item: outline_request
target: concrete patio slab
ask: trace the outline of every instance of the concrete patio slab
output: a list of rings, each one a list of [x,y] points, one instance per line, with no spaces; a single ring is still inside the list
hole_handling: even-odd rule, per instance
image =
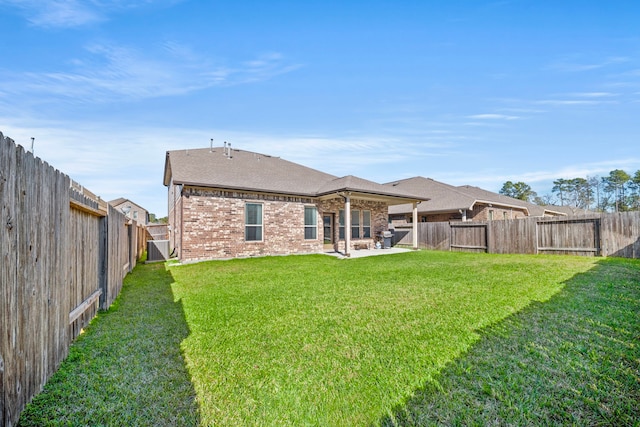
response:
[[[357,258],[373,256],[387,255],[407,252],[411,252],[411,249],[403,248],[392,247],[387,249],[368,249],[352,250],[349,257],[345,257],[344,253],[332,251],[328,252],[323,252],[327,255],[334,256],[340,258],[340,259]]]

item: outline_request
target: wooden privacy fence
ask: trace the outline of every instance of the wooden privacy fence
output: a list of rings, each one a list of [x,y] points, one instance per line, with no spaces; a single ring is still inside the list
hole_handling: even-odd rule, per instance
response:
[[[452,251],[525,254],[562,254],[596,256],[610,256],[630,258],[640,258],[640,212],[623,212],[576,217],[560,218],[531,218],[482,222],[454,222],[424,223],[418,224],[418,244],[421,248]],[[394,244],[412,245],[412,226],[396,226],[394,237]]]
[[[121,290],[123,278],[134,266],[146,242],[137,241],[140,235],[145,239],[144,231],[134,223],[127,223],[126,217],[69,179],[69,177],[27,152],[0,134],[0,425],[11,426],[16,423],[23,408],[35,394],[39,392],[67,355],[70,344],[94,316],[99,308],[108,308]]]

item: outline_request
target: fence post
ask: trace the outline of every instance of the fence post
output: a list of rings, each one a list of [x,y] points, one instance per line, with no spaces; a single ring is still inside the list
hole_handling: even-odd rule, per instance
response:
[[[108,284],[109,253],[108,248],[108,211],[106,216],[100,218],[99,227],[99,267],[98,286],[102,291],[99,302],[99,307],[103,309],[109,308],[107,306],[108,297],[107,297],[109,289]]]
[[[492,253],[491,246],[491,241],[490,237],[492,233],[490,229],[493,227],[494,221],[487,221],[486,225],[485,226],[485,235],[486,253]]]
[[[595,255],[596,256],[601,256],[602,252],[601,246],[601,232],[600,234],[601,219],[599,218],[594,221],[594,245],[596,250]]]

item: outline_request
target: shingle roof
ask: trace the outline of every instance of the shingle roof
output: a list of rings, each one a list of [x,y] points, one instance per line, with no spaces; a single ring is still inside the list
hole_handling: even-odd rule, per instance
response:
[[[553,206],[542,206],[532,203],[485,190],[474,186],[465,185],[458,187],[469,194],[477,197],[479,201],[488,201],[492,203],[507,206],[515,206],[522,207],[528,210],[530,216],[543,216],[548,213],[558,215],[566,215],[566,211]]]
[[[462,209],[471,210],[476,203],[491,204],[497,206],[521,209],[531,216],[542,216],[546,213],[563,214],[560,212],[517,199],[472,186],[454,186],[419,176],[385,184],[403,189],[419,196],[426,194],[430,194],[431,200],[419,204],[418,211],[422,213],[434,213],[455,212]],[[404,204],[389,207],[389,214],[400,214],[411,212],[411,205]]]
[[[236,149],[231,150],[228,156],[224,147],[211,148],[168,151],[166,156],[164,178],[164,185],[178,184],[294,195],[313,197],[319,197],[343,191],[348,191],[401,199],[403,203],[410,199],[421,199],[406,191],[399,189],[391,189],[384,185],[353,176],[338,177],[277,157]]]
[[[475,186],[463,185],[463,186],[456,187],[460,189],[471,196],[475,197],[478,202],[486,202],[495,205],[509,207],[517,207],[526,210],[530,216],[542,216],[545,210],[540,206],[507,196],[489,191]]]
[[[429,195],[431,200],[420,203],[418,207],[419,212],[427,211],[436,213],[443,212],[456,211],[460,209],[470,209],[476,200],[460,191],[456,187],[428,178],[419,176],[411,178],[392,182],[385,184],[385,185],[411,192],[420,196]],[[412,211],[412,206],[407,204],[390,207],[389,213],[403,213]]]
[[[128,200],[128,199],[120,197],[120,198],[115,199],[108,202],[108,204],[113,205],[111,206],[116,206]]]

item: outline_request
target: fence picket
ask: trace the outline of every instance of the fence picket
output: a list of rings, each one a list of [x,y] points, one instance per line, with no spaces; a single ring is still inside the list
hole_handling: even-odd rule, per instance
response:
[[[418,224],[418,242],[420,248],[439,250],[449,250],[471,252],[485,252],[505,254],[561,254],[595,256],[611,256],[631,258],[640,258],[640,211],[617,213],[606,213],[565,218],[528,218],[482,222],[427,222]],[[394,244],[412,245],[412,225],[401,226],[395,225]]]
[[[106,308],[114,301],[121,289],[124,276],[122,266],[128,264],[132,269],[142,252],[139,247],[145,248],[146,230],[132,223],[131,240],[127,236],[126,216],[114,209],[106,210],[103,202],[77,184],[72,187],[70,178],[34,156],[0,133],[0,329],[0,425],[7,426],[15,425],[24,406],[41,389],[67,355],[70,344],[80,331],[95,315],[99,306]],[[118,257],[117,268],[110,272],[108,258],[115,253]],[[98,303],[98,297],[105,288],[110,290],[109,299],[103,304]],[[112,225],[112,229],[106,228],[107,221]],[[111,231],[118,234],[114,240]],[[113,246],[106,248],[107,241]]]

